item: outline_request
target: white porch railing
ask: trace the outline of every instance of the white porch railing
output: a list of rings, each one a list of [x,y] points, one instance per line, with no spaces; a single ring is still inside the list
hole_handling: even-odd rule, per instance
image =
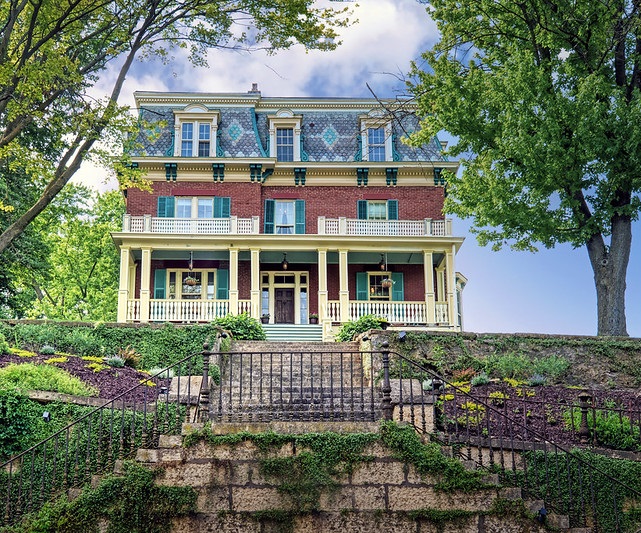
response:
[[[436,302],[434,311],[435,319],[430,319],[426,304],[420,301],[386,302],[364,301],[349,301],[349,316],[346,320],[356,320],[366,315],[373,315],[385,318],[391,323],[418,324],[432,324],[449,325],[448,305],[446,302]],[[327,317],[332,322],[343,322],[341,316],[340,301],[327,301]]]
[[[226,316],[229,312],[229,300],[163,300],[155,299],[150,301],[149,321],[183,322],[203,322]],[[141,303],[139,299],[133,299],[127,301],[127,322],[138,322],[141,318]],[[238,314],[251,312],[251,300],[238,300]]]
[[[341,218],[333,219],[318,217],[318,235],[325,235],[383,236],[452,236],[452,224],[450,219],[440,220],[427,219],[421,220],[368,220]]]
[[[150,321],[170,321],[187,322],[210,321],[214,319],[226,316],[229,312],[229,302],[226,300],[150,300],[150,313],[149,317]]]
[[[259,234],[259,217],[243,218],[238,218],[234,216],[226,218],[174,218],[152,217],[148,215],[139,216],[123,215],[123,232],[140,233],[194,234]]]
[[[362,301],[350,301],[349,306],[349,320],[356,320],[362,316],[367,315],[373,315],[384,318],[391,323],[424,324],[428,322],[425,302],[392,302]]]
[[[349,301],[349,316],[343,320],[339,301],[328,301],[326,308],[327,318],[332,322],[341,322],[349,320],[357,320],[364,315],[375,315],[386,319],[391,323],[416,324],[429,324],[433,323],[428,317],[426,302],[413,301],[394,302],[358,301]],[[176,322],[206,322],[218,318],[226,316],[230,310],[228,300],[150,300],[149,321]],[[127,322],[138,322],[141,318],[141,304],[139,299],[132,299],[127,301]],[[449,325],[448,303],[444,302],[436,302],[434,324]],[[251,314],[251,300],[238,300],[237,314],[246,313]]]

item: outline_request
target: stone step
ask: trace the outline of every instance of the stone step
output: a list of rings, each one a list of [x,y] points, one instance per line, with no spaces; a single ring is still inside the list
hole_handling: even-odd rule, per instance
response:
[[[337,342],[316,342],[312,343],[306,342],[279,342],[257,341],[232,341],[230,352],[271,352],[275,353],[298,352],[324,352],[328,353],[345,352],[359,352],[359,344],[355,342],[335,343]]]

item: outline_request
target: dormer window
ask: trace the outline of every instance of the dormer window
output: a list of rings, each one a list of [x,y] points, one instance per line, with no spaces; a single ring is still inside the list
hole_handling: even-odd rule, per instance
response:
[[[392,137],[392,131],[391,122],[383,116],[376,116],[378,113],[372,113],[365,117],[361,117],[361,132],[362,154],[363,161],[380,162],[393,160]]]
[[[270,157],[276,158],[279,161],[288,162],[301,161],[301,126],[302,116],[298,115],[294,115],[292,111],[288,109],[278,110],[275,116],[269,117]]]
[[[211,111],[201,106],[190,106],[182,111],[175,111],[175,138],[180,141],[174,143],[174,156],[179,157],[215,157],[216,153],[216,136],[219,115],[218,111]]]

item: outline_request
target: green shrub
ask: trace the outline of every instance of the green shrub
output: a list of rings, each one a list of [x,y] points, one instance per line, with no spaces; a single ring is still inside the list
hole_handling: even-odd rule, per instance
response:
[[[612,410],[599,410],[593,411],[590,409],[587,416],[588,428],[592,437],[596,437],[596,441],[598,445],[619,450],[632,450],[636,451],[641,450],[640,439],[641,431],[638,425],[633,425],[629,417],[621,415],[618,411]],[[564,411],[563,416],[566,428],[572,430],[578,431],[581,425],[581,412],[580,408],[576,407],[575,408]],[[613,403],[609,403],[608,407],[613,409],[617,406]]]
[[[0,334],[0,354],[6,354],[10,353],[10,346],[5,337],[3,334]]]
[[[21,390],[42,390],[74,395],[91,396],[97,396],[97,391],[62,369],[47,364],[37,365],[30,363],[10,364],[0,369],[0,389]]]
[[[481,372],[483,373],[478,374],[471,379],[471,385],[474,386],[478,386],[488,384],[490,380],[488,376],[485,372]]]
[[[261,324],[257,319],[251,318],[246,312],[239,315],[229,314],[222,318],[215,319],[212,324],[230,332],[233,338],[237,340],[265,340],[266,336]]]
[[[110,366],[116,368],[123,368],[125,365],[125,359],[118,355],[115,355],[110,357],[105,358],[105,363]]]
[[[388,323],[386,319],[372,315],[365,315],[354,321],[348,321],[341,327],[335,338],[340,342],[345,342],[352,341],[356,335],[367,331],[371,329],[382,329],[382,326]]]
[[[521,354],[509,353],[500,355],[493,355],[488,358],[487,365],[487,370],[490,375],[495,375],[500,378],[525,379],[531,372],[532,363],[527,357]]]
[[[22,407],[23,402],[27,400],[14,390],[0,390],[0,462],[4,459],[19,452],[22,448],[21,442],[22,438],[30,433],[29,428],[29,418]]]
[[[567,372],[570,367],[570,363],[566,358],[554,355],[551,356],[535,359],[532,365],[532,369],[536,375],[537,374],[547,377],[553,380],[557,380]]]

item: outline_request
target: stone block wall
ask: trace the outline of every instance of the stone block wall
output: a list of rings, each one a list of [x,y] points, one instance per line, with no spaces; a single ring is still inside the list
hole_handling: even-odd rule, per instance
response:
[[[412,465],[407,465],[392,456],[390,451],[378,443],[370,445],[363,453],[372,460],[357,465],[353,472],[339,479],[336,490],[322,493],[318,503],[318,510],[311,513],[297,513],[292,499],[278,490],[278,482],[263,476],[260,461],[267,457],[290,457],[302,451],[290,443],[266,453],[247,441],[234,445],[211,446],[203,442],[188,448],[180,447],[180,440],[174,437],[161,443],[168,447],[155,450],[139,450],[137,459],[148,466],[159,466],[164,469],[157,482],[165,486],[192,486],[198,493],[198,514],[174,521],[172,533],[190,533],[210,531],[251,532],[304,532],[317,533],[325,531],[364,532],[449,532],[476,533],[493,531],[509,533],[542,531],[534,520],[487,514],[497,498],[518,499],[521,493],[495,487],[469,492],[443,492],[435,489],[435,480],[420,476]],[[430,510],[437,510],[441,513],[436,521]]]

